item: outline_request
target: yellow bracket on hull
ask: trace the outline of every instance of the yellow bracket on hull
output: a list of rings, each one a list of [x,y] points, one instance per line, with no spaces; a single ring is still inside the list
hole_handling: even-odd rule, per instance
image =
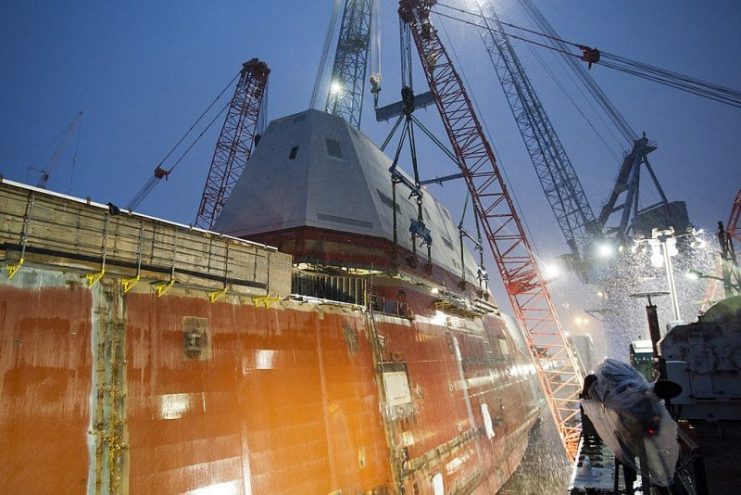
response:
[[[102,269],[100,272],[90,273],[86,275],[87,282],[89,287],[91,287],[97,283],[105,274],[105,269]]]
[[[175,279],[171,279],[171,280],[165,283],[161,283],[155,284],[155,292],[157,297],[160,297],[166,293],[174,284],[175,283]]]
[[[13,264],[7,264],[6,268],[8,275],[8,279],[12,279],[14,276],[24,263],[24,258],[20,258],[18,262]]]
[[[135,278],[125,279],[121,279],[121,285],[125,294],[128,292],[138,283],[140,279],[141,278],[138,274]]]
[[[265,308],[269,308],[279,301],[280,301],[280,297],[268,295],[265,296],[253,297],[252,298],[253,303],[257,306],[264,306]]]
[[[224,288],[218,291],[211,292],[208,294],[210,303],[211,302],[212,304],[225,295],[227,291],[227,287],[225,286]]]

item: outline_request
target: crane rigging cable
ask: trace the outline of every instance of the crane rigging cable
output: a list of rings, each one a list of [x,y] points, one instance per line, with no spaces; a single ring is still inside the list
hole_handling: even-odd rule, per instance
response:
[[[606,115],[610,117],[615,128],[622,134],[628,145],[632,146],[639,137],[636,131],[629,125],[627,121],[594,80],[581,62],[572,56],[561,53],[559,58],[568,65],[597,104],[601,106]],[[551,35],[550,41],[552,45],[567,49],[565,43],[555,41],[554,38],[560,38],[551,24],[530,0],[518,0],[526,13],[539,28],[543,32]]]
[[[217,114],[212,119],[202,131],[178,158],[175,162],[169,169],[165,169],[158,166],[155,170],[154,174],[127,205],[126,209],[131,211],[137,208],[161,179],[168,176],[191,150],[200,139],[229,106],[228,101]]]
[[[531,54],[539,63],[543,70],[547,73],[554,84],[569,101],[585,122],[592,130],[605,147],[607,151],[614,160],[618,162],[620,161],[619,153],[613,149],[613,147],[588,117],[583,109],[579,105],[572,95],[568,92],[566,88],[549,66],[545,62],[541,56],[531,47]],[[587,100],[592,110],[597,116],[601,123],[606,126],[605,122],[601,115],[597,113],[596,109],[591,101]],[[620,143],[614,134],[608,127],[607,130],[609,135],[619,147]]]
[[[71,194],[72,190],[72,186],[74,182],[74,178],[77,165],[81,139],[82,126],[82,122],[80,121],[77,127],[77,134],[72,164],[67,194]]]
[[[587,62],[590,67],[594,64],[603,66],[674,88],[728,105],[741,108],[741,91],[679,73],[610,53],[598,50],[585,45],[567,41],[550,34],[543,33],[509,23],[501,22],[505,26],[539,36],[543,37],[556,43],[556,45],[546,44],[526,37],[503,31],[508,37],[555,51],[567,56]],[[437,15],[469,25],[478,26],[476,22],[441,12],[436,9],[432,9]],[[475,17],[482,17],[477,14],[460,8],[444,4],[437,5],[457,12]],[[564,45],[574,47],[580,50],[581,54],[575,53],[562,48]]]
[[[223,96],[226,92],[239,77],[239,72],[223,89],[206,108],[184,134],[168,152],[155,168],[153,174],[126,206],[127,210],[131,211],[137,208],[162,178],[167,178],[171,173],[219,117],[229,106],[228,101],[194,140],[169,168],[163,165],[193,130],[203,119],[206,115]]]

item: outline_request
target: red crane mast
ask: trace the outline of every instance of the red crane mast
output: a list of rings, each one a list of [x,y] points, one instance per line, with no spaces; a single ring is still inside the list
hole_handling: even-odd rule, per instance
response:
[[[738,242],[741,242],[741,228],[739,225],[741,222],[741,190],[739,190],[735,197],[726,227],[726,229],[729,235]]]
[[[461,80],[429,18],[430,10],[437,0],[400,0],[399,14],[404,22],[408,24],[423,66],[424,72],[470,194],[476,213],[479,218],[500,273],[517,319],[525,331],[529,349],[558,430],[568,455],[573,459],[577,451],[580,434],[578,395],[581,389],[581,377],[575,357],[567,341],[558,317],[490,145],[485,135]]]
[[[244,63],[215,149],[195,222],[196,227],[211,229],[244,169],[256,142],[258,125],[264,97],[270,71],[266,63],[254,58]]]

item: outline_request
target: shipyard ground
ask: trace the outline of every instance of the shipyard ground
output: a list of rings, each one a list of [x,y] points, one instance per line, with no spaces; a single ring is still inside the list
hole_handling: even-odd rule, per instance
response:
[[[549,411],[543,411],[540,424],[531,431],[529,444],[522,462],[512,477],[505,485],[499,493],[501,495],[551,495],[567,493],[571,467],[567,459],[561,442]]]

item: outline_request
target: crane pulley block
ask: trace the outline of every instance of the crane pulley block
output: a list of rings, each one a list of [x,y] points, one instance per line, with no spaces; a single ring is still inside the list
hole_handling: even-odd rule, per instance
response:
[[[588,68],[591,69],[593,63],[599,63],[601,55],[599,49],[589,47],[584,45],[578,45],[578,47],[582,52],[582,60],[588,63]]]
[[[164,178],[167,180],[168,175],[169,177],[170,171],[166,169],[165,169],[158,165],[155,169],[154,172],[154,176],[156,179],[160,179]]]

